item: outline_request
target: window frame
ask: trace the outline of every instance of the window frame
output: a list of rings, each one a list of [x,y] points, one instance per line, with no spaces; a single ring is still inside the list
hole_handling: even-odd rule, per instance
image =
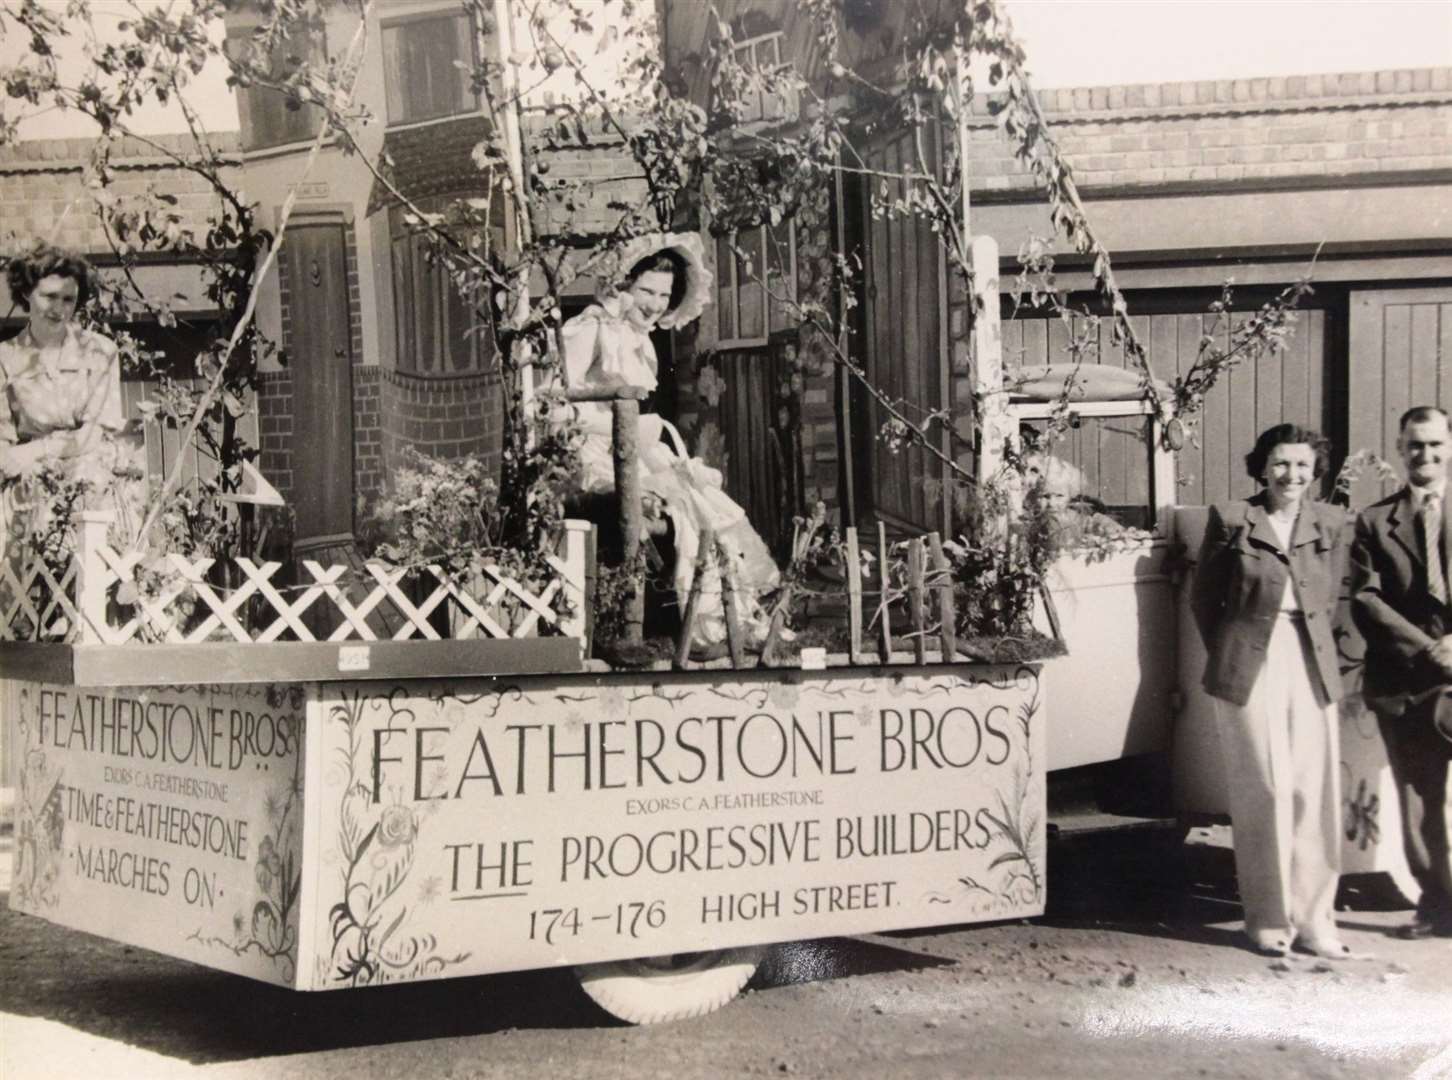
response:
[[[425,115],[415,115],[408,100],[407,87],[397,85],[397,34],[400,28],[447,20],[456,23],[462,21],[463,27],[457,34],[468,47],[468,55],[462,59],[468,64],[477,66],[481,51],[480,33],[469,10],[456,4],[387,16],[380,19],[379,32],[383,74],[385,127],[389,129],[432,123],[478,113],[480,109],[479,95],[468,89],[469,76],[466,71],[459,71],[459,97],[455,107]]]
[[[760,70],[764,67],[776,68],[783,65],[784,35],[783,30],[775,29],[756,34],[744,39],[732,42],[732,56],[738,65],[748,70]],[[795,121],[799,112],[797,103],[784,95],[757,91],[754,108],[748,108],[741,117],[741,124],[767,126]],[[768,64],[763,62],[760,56],[761,47],[770,44],[775,58]]]
[[[745,335],[741,333],[742,283],[737,277],[740,258],[733,249],[740,247],[739,238],[744,230],[735,230],[716,238],[717,348],[753,348],[767,346],[773,334],[796,327],[796,323],[784,317],[780,324],[773,323],[773,312],[781,312],[782,305],[772,301],[768,293],[769,274],[764,282],[746,282],[746,288],[761,288],[761,334]],[[797,244],[794,218],[786,217],[776,227],[764,222],[746,231],[759,232],[761,239],[758,251],[762,269],[770,268],[769,248],[771,232],[785,229],[787,257],[783,269],[787,293],[793,303],[797,298]],[[731,301],[731,335],[725,334],[722,322],[726,309],[722,297],[728,277]],[[730,256],[722,267],[721,253],[723,241]]]
[[[322,122],[322,114],[317,106],[303,103],[296,110],[287,108],[289,97],[272,87],[238,86],[238,116],[244,152],[260,152],[307,142],[315,138]],[[311,28],[308,37],[310,53],[305,62],[326,63],[328,56],[326,31]],[[229,29],[225,39],[228,44],[236,42],[240,48],[248,49],[257,27],[249,25]],[[258,136],[268,125],[258,123],[258,115],[269,116],[276,111],[283,120],[275,132],[266,132],[264,137]],[[269,70],[276,71],[277,57],[269,58]],[[283,48],[292,46],[290,40]]]
[[[390,286],[393,301],[394,371],[421,379],[442,379],[486,375],[494,350],[483,341],[491,329],[480,315],[477,304],[460,295],[451,278],[447,259],[433,255],[426,229],[408,225],[406,218],[410,211],[404,206],[394,206],[385,211],[387,224]],[[461,342],[468,351],[467,366],[458,366],[459,357],[449,347],[452,342]],[[450,199],[444,196],[420,201],[419,208],[427,213]],[[439,359],[438,367],[422,368],[418,362],[426,355]],[[462,310],[467,312],[467,326],[457,333],[455,323]],[[429,303],[421,304],[418,299],[423,290],[429,290]],[[430,323],[425,332],[423,321]]]
[[[1152,516],[1152,526],[1146,530],[1156,543],[1171,540],[1176,487],[1174,454],[1164,449],[1164,424],[1149,402],[1135,400],[1073,402],[1068,409],[1070,419],[1120,419],[1135,418],[1147,421],[1148,467],[1148,511]],[[1029,402],[1018,401],[1008,404],[1008,411],[1013,420],[1012,437],[1016,449],[1021,448],[1022,428],[1025,423],[1049,421],[1056,416],[1058,402]]]

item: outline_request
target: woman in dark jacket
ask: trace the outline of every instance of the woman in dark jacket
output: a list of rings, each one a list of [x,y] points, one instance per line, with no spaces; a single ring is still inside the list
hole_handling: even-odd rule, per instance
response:
[[[1345,511],[1307,497],[1327,467],[1327,441],[1313,430],[1283,423],[1264,431],[1245,460],[1248,472],[1264,487],[1254,498],[1211,508],[1193,592],[1194,613],[1209,655],[1203,683],[1215,700],[1228,783],[1238,882],[1250,944],[1265,955],[1286,956],[1296,950],[1331,959],[1355,958],[1339,937],[1332,912],[1339,874],[1339,733],[1336,703],[1343,694],[1331,625],[1341,591],[1347,544]]]

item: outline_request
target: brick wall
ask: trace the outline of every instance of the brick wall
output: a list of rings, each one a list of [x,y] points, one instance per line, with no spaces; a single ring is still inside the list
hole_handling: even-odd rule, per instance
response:
[[[1199,188],[1255,182],[1333,182],[1358,176],[1452,169],[1452,67],[1348,74],[1113,86],[1045,91],[1040,97],[1046,117],[1083,190],[1187,184]],[[988,98],[978,97],[971,129],[973,188],[981,194],[1027,195],[1034,184],[987,113]]]
[[[970,301],[966,279],[950,269],[948,275],[948,304],[949,310],[948,331],[950,364],[951,368],[949,377],[953,430],[958,439],[955,461],[961,468],[971,471],[974,466],[973,455],[968,449],[971,444],[974,429],[972,381],[970,377]]]
[[[94,256],[110,253],[97,213],[93,196],[85,181],[84,166],[95,143],[94,139],[31,140],[0,147],[0,244],[7,248],[41,239]],[[185,228],[204,229],[209,212],[217,205],[207,181],[175,166],[162,152],[135,139],[122,138],[114,145],[110,163],[115,171],[110,192],[123,197],[144,195],[148,190],[174,197]],[[241,183],[235,132],[217,136],[216,143],[228,166],[226,173],[230,185]],[[155,141],[185,156],[192,144],[188,136],[158,136]]]
[[[435,457],[456,458],[472,454],[483,455],[497,469],[501,444],[502,422],[499,379],[492,373],[442,378],[413,375],[396,371],[381,372],[379,395],[381,426],[380,452],[382,467],[389,473],[400,464],[405,445]]]
[[[377,366],[355,366],[353,372],[354,481],[355,491],[358,496],[369,501],[376,499],[384,487],[385,476],[383,454],[382,397],[380,370]]]
[[[647,188],[641,168],[615,131],[603,121],[590,121],[586,126],[587,146],[572,145],[573,140],[550,139],[548,117],[538,112],[525,116],[525,133],[540,174],[541,187],[536,212],[539,227],[545,233],[606,234],[617,228],[626,212],[621,208],[641,209],[648,217],[654,212],[646,200]]]
[[[284,371],[263,373],[259,376],[257,396],[259,419],[259,449],[258,468],[285,498],[290,499],[292,490],[292,460],[293,406],[291,373]]]

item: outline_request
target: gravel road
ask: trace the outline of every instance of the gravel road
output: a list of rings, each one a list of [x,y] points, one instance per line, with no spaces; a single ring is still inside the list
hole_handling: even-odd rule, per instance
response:
[[[1240,948],[1229,851],[1211,833],[1196,837],[1177,866],[1133,833],[1050,847],[1051,912],[1042,920],[797,944],[776,950],[741,999],[706,1018],[645,1028],[625,1028],[595,1009],[566,972],[541,972],[317,995],[290,993],[60,928],[26,916],[0,912],[0,1073],[8,1080],[48,1077],[448,1077],[666,1078],[740,1076],[849,1077],[1100,1077],[1133,1080],[1192,1077],[1434,1078],[1452,1076],[1452,940],[1402,942],[1386,932],[1406,918],[1369,881],[1345,883],[1341,923],[1352,946],[1377,954],[1366,962],[1268,961]]]

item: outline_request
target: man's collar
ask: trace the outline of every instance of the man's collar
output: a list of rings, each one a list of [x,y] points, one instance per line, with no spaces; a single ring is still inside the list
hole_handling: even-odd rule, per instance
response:
[[[1420,508],[1421,504],[1429,495],[1434,494],[1445,503],[1447,480],[1444,476],[1442,481],[1421,487],[1408,484],[1408,488],[1414,509]]]

